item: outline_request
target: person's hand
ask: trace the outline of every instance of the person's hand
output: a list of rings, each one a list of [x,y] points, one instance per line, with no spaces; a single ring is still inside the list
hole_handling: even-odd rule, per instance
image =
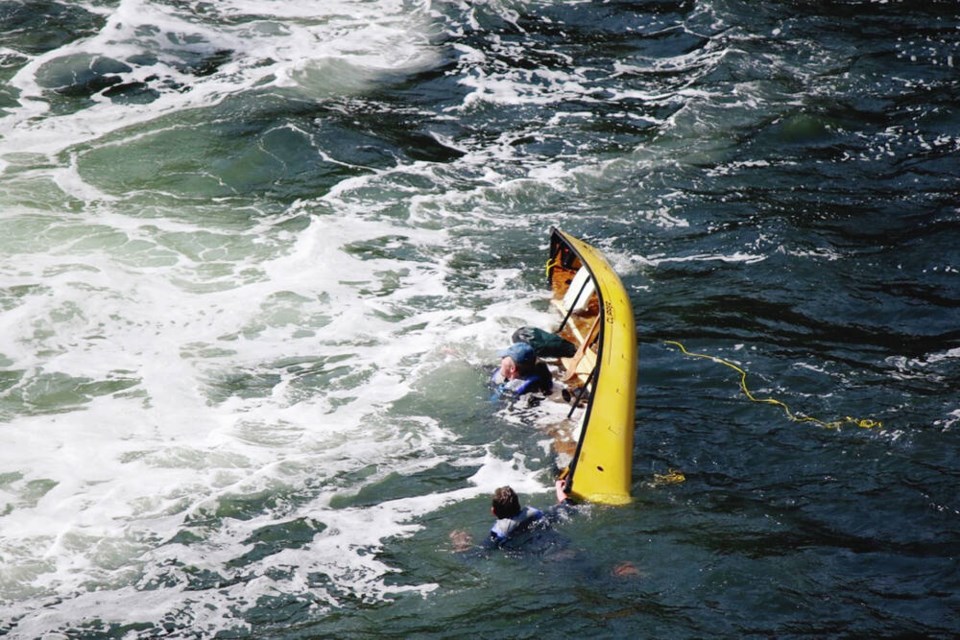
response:
[[[468,550],[473,545],[473,538],[466,530],[455,530],[449,533],[449,538],[454,552],[460,552]]]
[[[558,479],[555,484],[556,497],[558,503],[561,503],[568,499],[568,496],[565,489],[565,479]]]

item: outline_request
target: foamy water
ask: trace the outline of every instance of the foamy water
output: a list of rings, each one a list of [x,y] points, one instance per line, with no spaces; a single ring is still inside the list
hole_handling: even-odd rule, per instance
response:
[[[234,223],[230,219],[235,204],[202,203],[209,217],[194,223],[189,204],[170,219],[163,212],[177,203],[160,201],[144,220],[122,192],[104,193],[96,181],[110,176],[77,171],[89,151],[135,143],[141,133],[159,139],[169,126],[152,124],[187,110],[213,108],[230,95],[281,90],[318,100],[363,92],[388,75],[393,79],[436,65],[426,14],[396,3],[219,3],[203,13],[155,2],[123,1],[111,10],[89,7],[106,18],[100,32],[34,58],[11,79],[21,103],[3,119],[6,194],[2,267],[6,301],[0,350],[11,379],[5,388],[8,442],[0,455],[3,524],[0,552],[5,568],[0,590],[4,618],[18,637],[33,637],[87,620],[120,623],[160,620],[208,632],[238,624],[231,610],[278,591],[308,596],[317,607],[334,606],[344,593],[377,602],[398,589],[382,582],[391,569],[373,555],[385,539],[414,531],[413,517],[484,492],[509,478],[520,487],[540,487],[521,465],[469,450],[453,462],[480,467],[468,489],[399,499],[368,507],[330,508],[331,496],[354,493],[385,475],[428,469],[451,454],[433,449],[455,439],[447,427],[425,416],[387,417],[391,404],[409,394],[422,372],[443,365],[445,347],[480,362],[504,339],[496,319],[469,317],[444,285],[444,261],[381,259],[354,254],[344,248],[394,236],[416,253],[441,254],[449,239],[443,231],[420,230],[367,213],[350,191],[364,188],[368,178],[358,178],[325,199],[293,205],[290,216]],[[118,104],[99,95],[76,113],[50,113],[48,78],[72,74],[98,56],[121,61],[148,56],[152,61],[118,73],[119,81],[161,87],[150,104]],[[299,544],[251,554],[263,532],[292,523],[301,528]],[[211,75],[197,77],[182,69],[185,59],[227,51],[229,59]],[[26,204],[34,190],[60,191],[45,210]],[[37,153],[51,158],[51,164],[21,172],[13,166]],[[192,586],[200,574],[213,587],[198,599]],[[376,470],[346,485],[340,479],[364,469]],[[300,220],[297,234],[283,229],[290,219]],[[501,287],[503,279],[490,271],[482,276]],[[433,584],[412,587],[427,594]]]

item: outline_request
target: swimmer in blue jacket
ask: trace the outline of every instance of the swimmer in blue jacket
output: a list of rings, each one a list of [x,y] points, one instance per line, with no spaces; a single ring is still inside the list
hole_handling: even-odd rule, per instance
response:
[[[535,523],[543,518],[544,514],[541,510],[531,506],[521,507],[518,496],[510,486],[498,487],[493,495],[491,511],[497,519],[489,532],[491,540],[499,544],[505,542],[512,536],[527,530]]]
[[[493,495],[491,511],[497,519],[489,531],[488,543],[495,548],[513,547],[516,542],[522,544],[528,538],[522,534],[535,529],[542,529],[563,516],[576,510],[566,492],[564,479],[556,480],[555,489],[558,504],[543,511],[534,507],[521,507],[519,497],[510,486],[499,487]],[[465,552],[473,547],[473,538],[467,530],[459,529],[451,532],[449,538],[454,552]]]
[[[548,509],[550,513],[546,514],[541,510],[531,506],[521,507],[519,497],[511,487],[506,486],[497,488],[493,496],[491,511],[497,519],[489,532],[491,540],[499,545],[505,543],[513,536],[529,530],[533,525],[542,520],[552,520],[557,508]],[[565,480],[557,480],[555,487],[558,505],[569,506],[571,502],[565,491]]]
[[[549,369],[546,364],[538,360],[536,352],[532,346],[524,342],[515,342],[508,348],[497,353],[501,358],[500,367],[494,371],[491,377],[491,382],[495,385],[498,397],[509,396],[518,396],[535,391],[549,396],[553,388],[553,380]]]

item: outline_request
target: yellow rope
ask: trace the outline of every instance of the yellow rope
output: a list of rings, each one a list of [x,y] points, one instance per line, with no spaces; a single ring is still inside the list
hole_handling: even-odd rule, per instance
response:
[[[679,471],[670,468],[666,474],[654,474],[653,486],[659,486],[683,483],[686,479],[684,474],[680,471]]]
[[[826,422],[810,416],[794,414],[786,404],[779,400],[772,398],[757,398],[751,393],[746,384],[746,372],[734,363],[721,358],[705,354],[690,352],[678,341],[666,341],[664,343],[678,347],[683,354],[688,356],[708,359],[737,371],[740,375],[740,388],[751,402],[771,404],[782,408],[790,420],[797,422],[810,422],[829,429],[840,429],[843,424],[853,424],[861,428],[867,428],[882,427],[882,422],[869,419],[859,419],[847,416],[842,420]]]

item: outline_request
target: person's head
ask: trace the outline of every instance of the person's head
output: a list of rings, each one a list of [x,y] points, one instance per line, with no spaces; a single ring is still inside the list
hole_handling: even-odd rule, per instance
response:
[[[501,356],[501,373],[504,379],[516,379],[532,371],[536,362],[536,352],[530,345],[524,342],[515,342],[508,348],[497,353]]]
[[[492,512],[497,519],[510,518],[520,513],[521,509],[519,498],[512,488],[508,486],[504,486],[496,489],[493,496],[492,503]]]

